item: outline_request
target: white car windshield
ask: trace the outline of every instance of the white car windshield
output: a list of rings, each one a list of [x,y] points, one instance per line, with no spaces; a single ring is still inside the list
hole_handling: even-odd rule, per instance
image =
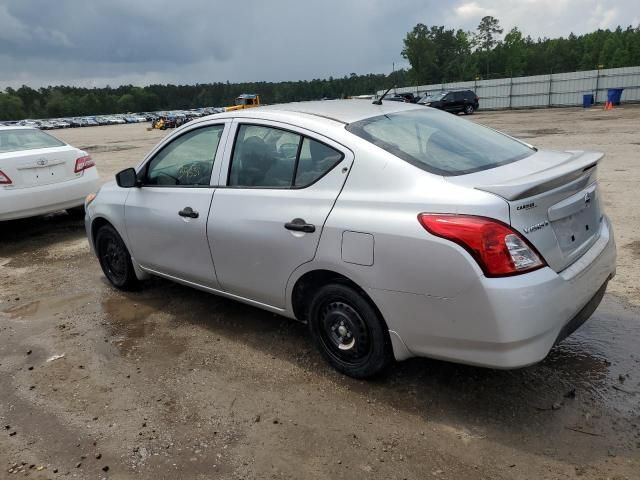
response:
[[[347,125],[347,130],[360,137],[424,170],[437,174],[447,176],[467,174],[492,168],[519,160],[532,154],[536,151],[525,144],[493,130],[435,109],[423,108],[419,109],[372,117]]]

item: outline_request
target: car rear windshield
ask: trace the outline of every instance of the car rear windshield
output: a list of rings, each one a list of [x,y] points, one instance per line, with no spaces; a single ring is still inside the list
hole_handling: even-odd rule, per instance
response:
[[[493,130],[459,118],[448,113],[425,107],[418,109],[372,117],[347,125],[347,130],[402,159],[428,172],[446,176],[462,175],[493,168],[519,160],[533,154],[535,150],[525,144]]]
[[[54,137],[36,129],[11,129],[7,130],[0,130],[0,153],[16,151],[64,146],[65,144]]]

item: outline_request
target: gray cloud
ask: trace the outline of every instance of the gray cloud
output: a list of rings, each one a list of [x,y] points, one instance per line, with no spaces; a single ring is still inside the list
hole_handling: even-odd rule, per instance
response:
[[[459,0],[448,2],[433,0],[321,0],[237,0],[233,2],[212,0],[155,0],[149,3],[130,0],[89,1],[67,0],[5,0],[0,6],[0,86],[71,84],[91,86],[160,83],[186,83],[255,80],[277,81],[339,76],[351,73],[389,72],[393,61],[398,66],[406,65],[400,54],[403,36],[417,23],[442,24],[457,28],[474,29],[483,14],[494,14],[507,29],[516,25],[532,37],[566,35],[571,31],[579,33],[597,28],[639,23],[640,7],[636,0],[601,1],[597,0]]]

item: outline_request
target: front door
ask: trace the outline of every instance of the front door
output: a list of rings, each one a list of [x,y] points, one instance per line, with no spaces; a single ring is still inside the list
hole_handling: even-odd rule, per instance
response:
[[[287,130],[272,122],[255,121],[251,123],[234,123],[235,146],[226,156],[221,173],[220,187],[216,190],[208,223],[208,234],[218,279],[223,289],[230,293],[278,308],[284,308],[286,284],[292,272],[299,266],[313,259],[324,224],[345,182],[353,157],[349,150],[325,138],[300,130]]]
[[[216,163],[216,157],[222,155],[221,141],[224,137],[225,124],[216,124],[192,129],[169,141],[157,151],[138,173],[143,186],[130,189],[125,206],[125,223],[132,255],[143,268],[189,282],[217,289],[218,285],[206,235],[207,220],[214,191],[211,180]]]

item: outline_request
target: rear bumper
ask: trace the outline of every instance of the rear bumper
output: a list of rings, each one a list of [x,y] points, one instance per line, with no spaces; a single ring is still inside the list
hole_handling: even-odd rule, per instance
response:
[[[85,197],[90,193],[97,191],[99,184],[98,174],[96,168],[92,168],[85,171],[82,176],[68,181],[47,185],[17,189],[6,188],[0,191],[0,221],[31,217],[83,205]]]
[[[580,326],[593,312],[602,299],[608,281],[615,273],[616,248],[610,224],[605,217],[601,226],[601,238],[584,256],[563,272],[558,273],[546,268],[515,277],[499,278],[480,277],[469,290],[453,298],[442,298],[380,290],[369,290],[370,294],[382,312],[391,330],[399,336],[407,350],[395,349],[397,360],[411,355],[423,356],[494,368],[516,368],[534,364],[545,358],[553,346]]]

